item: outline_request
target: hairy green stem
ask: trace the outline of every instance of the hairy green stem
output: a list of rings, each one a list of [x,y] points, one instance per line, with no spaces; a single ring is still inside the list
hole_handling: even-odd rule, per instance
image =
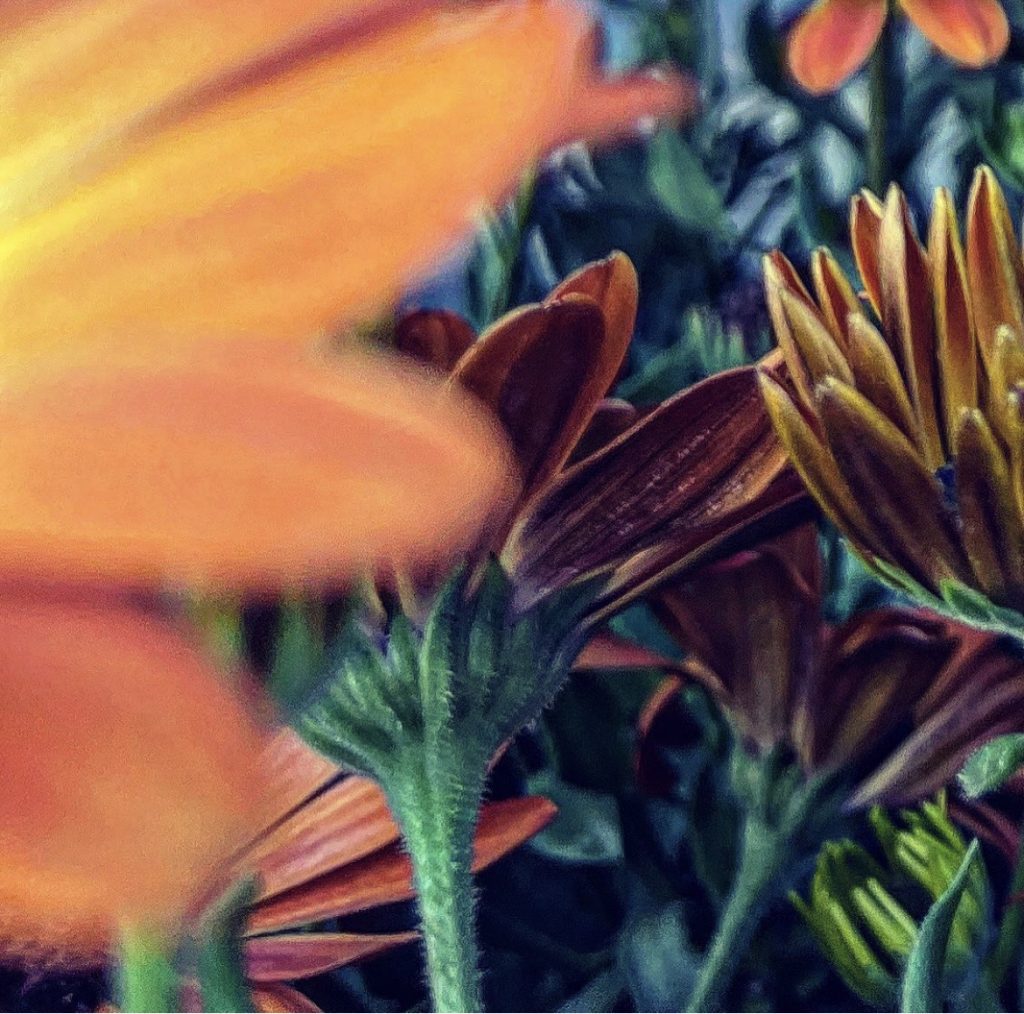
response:
[[[889,72],[892,44],[891,18],[886,23],[869,63],[869,101],[866,157],[868,185],[876,194],[883,194],[890,181],[889,147],[890,119]]]
[[[456,772],[408,760],[388,786],[393,811],[401,829],[412,865],[433,1009],[439,1012],[482,1011],[472,871],[473,839],[482,792],[485,764],[480,764],[480,778],[461,779]]]
[[[744,826],[734,882],[710,947],[706,953],[695,985],[687,1004],[687,1011],[713,1011],[719,1009],[763,914],[774,897],[772,888],[788,855],[788,836],[754,816],[748,816]]]

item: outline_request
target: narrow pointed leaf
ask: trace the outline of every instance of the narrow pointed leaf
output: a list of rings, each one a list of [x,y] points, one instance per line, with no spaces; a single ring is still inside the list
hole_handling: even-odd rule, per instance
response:
[[[914,947],[909,956],[903,983],[901,1010],[907,1012],[929,1012],[943,1009],[945,997],[942,992],[947,951],[954,918],[968,884],[972,868],[980,861],[978,840],[974,839],[971,844],[956,874],[944,893],[932,906],[922,923]]]

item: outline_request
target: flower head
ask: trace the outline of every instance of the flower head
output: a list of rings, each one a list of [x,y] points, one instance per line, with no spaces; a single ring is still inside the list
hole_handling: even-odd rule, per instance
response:
[[[703,684],[725,709],[740,739],[752,753],[767,754],[780,748],[792,754],[807,776],[826,775],[842,778],[850,807],[915,803],[951,782],[972,750],[995,735],[1024,729],[1024,662],[1003,639],[916,609],[887,608],[864,612],[836,627],[823,621],[820,559],[814,526],[804,525],[772,542],[709,567],[664,590],[655,601],[659,616],[688,656],[681,665],[682,675]],[[665,690],[658,696],[659,712],[672,707],[673,697]],[[648,729],[663,719],[650,710],[644,719]]]
[[[799,21],[788,39],[788,63],[793,76],[807,90],[819,94],[833,91],[864,64],[877,44],[889,11],[890,0],[817,0]],[[999,60],[1006,48],[1009,38],[1008,22],[999,0],[897,0],[896,5],[936,47],[958,63],[970,67],[981,67]]]
[[[867,192],[854,199],[852,210],[853,245],[868,301],[860,299],[826,250],[813,257],[814,297],[807,291],[790,264],[777,252],[766,259],[766,285],[775,330],[789,370],[791,386],[763,375],[762,386],[771,418],[810,491],[868,562],[874,562],[887,576],[948,598],[963,589],[1019,611],[1024,605],[1024,273],[1005,201],[990,170],[982,168],[975,177],[968,208],[965,251],[947,192],[937,192],[926,248],[918,240],[902,193],[892,188],[883,206]]]
[[[607,615],[674,573],[691,566],[741,534],[775,522],[801,502],[800,490],[759,404],[753,367],[721,373],[645,411],[609,396],[631,341],[637,305],[637,278],[631,262],[617,252],[605,260],[587,265],[559,284],[543,302],[515,309],[477,338],[468,324],[451,313],[420,310],[398,323],[398,347],[449,372],[452,379],[489,407],[509,436],[523,481],[522,493],[485,547],[499,555],[519,589],[520,604],[526,607],[555,590],[586,580],[602,581],[594,615]]]

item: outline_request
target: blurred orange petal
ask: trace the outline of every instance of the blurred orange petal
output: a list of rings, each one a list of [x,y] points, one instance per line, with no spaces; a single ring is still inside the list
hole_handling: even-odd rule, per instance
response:
[[[125,606],[75,603],[7,595],[0,611],[0,681],[3,687],[0,732],[5,783],[0,802],[0,949],[16,957],[92,962],[106,953],[117,920],[126,919],[173,925],[202,891],[219,864],[246,839],[263,786],[259,773],[260,739],[236,695],[190,644],[150,617]]]
[[[897,0],[907,15],[933,44],[953,59],[970,67],[981,67],[997,61],[1006,50],[1009,40],[1009,24],[999,0]]]
[[[166,362],[162,368],[106,368],[32,377],[30,383],[11,383],[0,403],[0,473],[0,571],[10,580],[53,579],[145,585],[165,580],[255,591],[336,582],[377,561],[396,563],[470,543],[502,488],[508,493],[509,464],[496,429],[462,397],[392,362],[351,355],[329,362],[249,355],[242,349],[236,361]]]
[[[589,17],[573,4],[551,1],[417,5],[400,15],[371,17],[371,4],[257,3],[259,12],[205,13],[210,5],[161,3],[97,3],[90,18],[76,5],[51,5],[36,19],[14,17],[13,37],[3,43],[28,61],[14,84],[0,92],[5,108],[43,110],[49,123],[71,122],[69,138],[49,138],[50,128],[18,123],[13,140],[44,147],[28,160],[5,138],[8,159],[0,299],[8,339],[5,356],[71,355],[79,338],[121,351],[145,342],[200,341],[213,336],[271,334],[282,340],[301,338],[378,307],[464,233],[480,207],[503,197],[522,169],[563,139],[587,134],[603,138],[630,130],[639,116],[681,111],[688,94],[676,78],[602,82],[598,76]],[[106,66],[124,54],[129,69],[126,99],[114,98],[123,76]],[[267,8],[265,27],[250,27]]]
[[[817,94],[832,92],[865,63],[878,41],[887,13],[887,0],[817,0],[813,7],[799,20],[788,39],[788,64],[793,77],[808,91]]]

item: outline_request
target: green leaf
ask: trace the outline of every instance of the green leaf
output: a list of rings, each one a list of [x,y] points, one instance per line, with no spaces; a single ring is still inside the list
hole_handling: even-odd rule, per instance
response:
[[[1024,765],[1024,734],[1017,733],[997,737],[976,750],[968,759],[958,776],[961,787],[968,797],[977,798],[999,788]]]
[[[623,845],[618,806],[614,796],[576,787],[558,778],[550,772],[541,771],[528,780],[529,792],[546,796],[557,805],[559,818],[531,840],[531,847],[548,856],[564,862],[587,865],[616,863],[623,858]]]
[[[704,235],[726,237],[730,231],[723,200],[705,170],[700,160],[683,138],[675,131],[667,128],[659,131],[651,138],[649,145],[648,179],[651,190],[664,208],[682,227]]]
[[[246,1012],[254,1010],[247,979],[242,935],[250,906],[256,895],[256,883],[254,877],[242,881],[224,895],[209,911],[203,920],[200,932],[198,959],[198,975],[204,1011],[229,1011]]]
[[[267,686],[268,691],[286,716],[297,714],[314,701],[323,689],[327,676],[322,616],[318,606],[295,599],[282,604],[280,617]]]
[[[901,1009],[905,1012],[929,1012],[943,1009],[942,987],[949,940],[954,918],[967,885],[971,869],[978,857],[979,845],[976,838],[971,844],[956,874],[945,892],[932,906],[922,923],[917,939],[909,957],[903,984]]]

